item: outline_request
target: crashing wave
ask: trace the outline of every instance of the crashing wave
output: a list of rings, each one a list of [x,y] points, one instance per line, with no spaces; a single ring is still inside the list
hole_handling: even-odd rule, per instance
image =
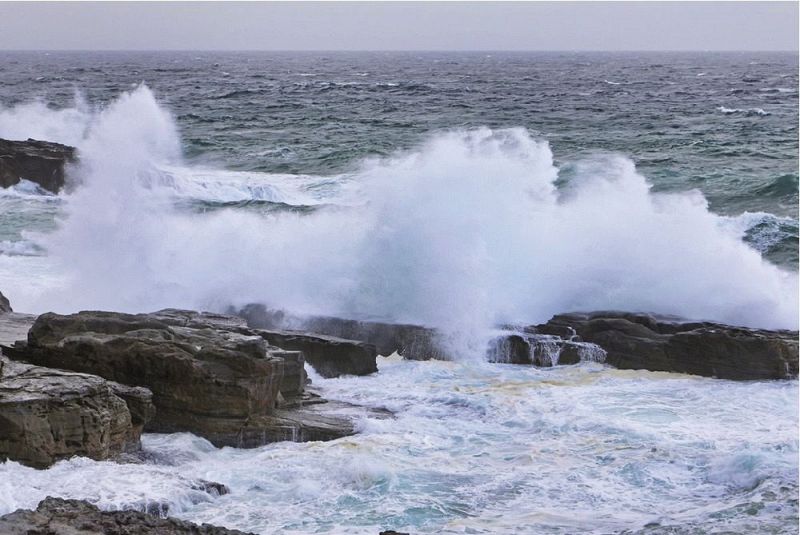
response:
[[[772,265],[741,240],[741,233],[724,226],[699,192],[655,193],[630,160],[619,155],[591,158],[578,163],[566,184],[556,187],[559,175],[549,145],[520,128],[460,130],[436,134],[414,149],[363,162],[347,179],[347,208],[262,214],[244,210],[216,210],[204,215],[174,209],[174,192],[205,199],[260,197],[300,202],[319,201],[312,179],[274,175],[228,181],[225,173],[186,168],[181,161],[177,130],[172,119],[145,86],[125,94],[92,119],[88,135],[80,142],[82,187],[69,196],[60,230],[39,240],[67,280],[38,299],[17,297],[28,310],[98,308],[141,311],[165,307],[212,308],[234,303],[263,302],[301,313],[380,317],[437,327],[468,352],[492,325],[519,321],[538,322],[564,310],[635,309],[763,327],[793,327],[797,321],[797,276]],[[170,172],[170,187],[145,187],[140,178],[154,168]]]

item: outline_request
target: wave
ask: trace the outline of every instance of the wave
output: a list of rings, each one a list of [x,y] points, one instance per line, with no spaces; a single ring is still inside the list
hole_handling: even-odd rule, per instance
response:
[[[525,130],[479,128],[438,133],[412,150],[364,161],[348,177],[347,208],[263,214],[240,210],[216,210],[203,215],[175,209],[174,191],[212,201],[247,202],[246,196],[261,195],[265,202],[282,202],[275,191],[254,180],[242,191],[240,180],[235,187],[182,164],[176,125],[147,87],[141,86],[98,112],[80,145],[82,186],[64,200],[66,216],[57,231],[36,242],[48,251],[66,282],[40,297],[14,296],[20,307],[33,311],[96,308],[138,311],[167,307],[216,308],[258,301],[303,313],[319,313],[425,323],[443,329],[459,355],[483,352],[486,333],[497,323],[546,321],[553,313],[582,309],[644,310],[763,327],[796,327],[798,276],[774,266],[741,240],[741,233],[712,212],[700,192],[655,193],[630,159],[620,156],[600,156],[579,162],[568,183],[557,189],[558,170],[547,142],[535,139]],[[305,206],[320,178],[314,177],[297,189],[280,188],[280,193]],[[168,188],[142,182],[156,168],[170,172],[175,182]]]
[[[796,89],[781,87],[768,87],[764,88],[759,88],[758,92],[771,93],[796,93],[797,91]]]
[[[749,116],[767,116],[772,114],[760,108],[749,108],[745,109],[737,108],[728,108],[724,106],[721,106],[716,108],[719,111],[725,114],[743,114]]]
[[[74,107],[57,110],[50,109],[46,103],[40,100],[8,108],[0,104],[0,138],[15,140],[24,140],[30,138],[51,141],[73,146],[81,142],[86,136],[92,113],[81,94],[76,91],[74,95]]]
[[[779,176],[770,183],[754,190],[754,194],[762,196],[767,196],[777,198],[781,198],[792,194],[797,195],[799,183],[798,178],[798,174],[788,173]]]
[[[172,166],[165,166],[144,175],[142,182],[144,186],[167,188],[170,194],[181,200],[194,200],[211,204],[260,203],[283,204],[289,206],[312,206],[322,203],[315,195],[315,186],[328,182],[330,178],[305,175],[296,175],[230,171],[212,169]]]
[[[58,201],[58,197],[54,194],[46,190],[35,183],[25,179],[21,179],[20,182],[7,188],[0,188],[0,198],[17,198],[41,200],[46,202],[51,201]]]
[[[14,241],[10,240],[0,240],[0,255],[13,256],[43,256],[46,252],[33,241],[25,240]]]

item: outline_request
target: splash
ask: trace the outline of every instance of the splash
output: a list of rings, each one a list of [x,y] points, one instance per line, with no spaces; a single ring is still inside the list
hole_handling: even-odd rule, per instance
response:
[[[84,185],[66,200],[66,216],[55,233],[37,238],[69,282],[28,303],[29,309],[66,311],[89,308],[141,311],[163,307],[220,308],[232,303],[262,302],[296,311],[422,323],[440,328],[461,354],[482,354],[490,326],[509,321],[538,322],[562,311],[597,309],[645,310],[754,326],[796,327],[797,276],[773,266],[741,241],[741,232],[713,213],[700,193],[655,194],[630,160],[621,156],[600,156],[577,163],[568,183],[555,187],[559,176],[549,146],[522,129],[453,131],[435,135],[413,150],[364,162],[347,178],[357,186],[334,207],[323,207],[306,216],[298,213],[258,214],[228,209],[204,215],[177,210],[169,181],[163,182],[163,169],[181,167],[179,137],[173,120],[143,85],[94,115],[78,145],[82,163],[76,174]]]

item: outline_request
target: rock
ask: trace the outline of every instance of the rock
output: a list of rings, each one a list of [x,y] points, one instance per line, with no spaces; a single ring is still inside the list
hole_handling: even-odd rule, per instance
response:
[[[47,368],[11,361],[0,355],[0,459],[9,459],[37,468],[44,468],[59,460],[78,455],[100,460],[108,459],[122,453],[139,449],[141,431],[152,411],[152,406],[147,406],[150,394],[146,389],[131,389],[113,384],[97,376]],[[133,418],[125,400],[114,392],[122,392],[136,401],[137,417]]]
[[[75,161],[75,148],[60,144],[30,139],[26,141],[13,141],[0,139],[0,187],[8,187],[18,184],[22,178],[33,182],[49,192],[57,193],[65,186],[65,164]]]
[[[124,400],[130,413],[133,431],[138,438],[143,431],[146,424],[154,419],[156,412],[152,392],[146,388],[126,385],[111,381],[108,381],[113,393],[120,398]]]
[[[533,365],[541,367],[576,364],[583,361],[604,362],[606,357],[604,350],[594,344],[563,339],[557,336],[545,334],[539,334],[521,331],[512,331],[500,334],[490,341],[487,356],[488,362]]]
[[[36,511],[20,510],[0,517],[0,533],[7,535],[57,534],[82,535],[148,535],[156,533],[160,535],[246,535],[243,532],[205,524],[199,525],[177,519],[160,517],[136,511],[101,511],[95,506],[85,501],[49,497],[39,503]]]
[[[539,367],[551,367],[559,365],[570,365],[585,361],[603,362],[605,358],[605,352],[594,344],[564,340],[556,336],[535,334],[516,329],[499,333],[493,338],[489,340],[486,356],[487,362],[509,364],[532,365]]]
[[[718,323],[691,321],[673,316],[607,311],[563,314],[555,316],[545,324],[534,326],[528,330],[538,333],[570,338],[574,341],[592,342],[607,352],[606,362],[618,368],[674,372],[736,380],[755,380],[795,378],[798,374],[798,331],[755,329],[731,326]]]
[[[276,348],[267,344],[264,333],[249,329],[240,317],[169,309],[151,314],[126,314],[106,312],[83,312],[65,316],[49,313],[39,317],[29,331],[27,341],[5,349],[10,357],[38,364],[95,374],[128,386],[145,386],[152,392],[155,415],[145,426],[145,431],[160,432],[188,431],[203,437],[218,446],[255,447],[278,440],[324,440],[354,434],[352,415],[344,413],[337,404],[303,397],[306,380],[303,353]],[[134,391],[119,391],[118,395],[128,399],[135,422],[148,418],[145,405],[137,405],[138,393]]]
[[[378,354],[386,356],[396,352],[405,358],[413,360],[421,360],[434,359],[449,360],[448,355],[438,346],[438,334],[435,329],[409,324],[399,324],[345,319],[329,316],[296,316],[280,310],[267,309],[264,305],[250,304],[234,312],[246,320],[248,327],[260,329],[301,331],[307,334],[329,336],[351,341],[358,341],[374,346]]]
[[[262,337],[219,328],[218,318],[211,317],[205,322],[201,314],[175,311],[166,311],[162,314],[122,314],[106,312],[85,312],[64,316],[50,313],[39,316],[28,334],[28,346],[16,346],[8,352],[11,357],[41,365],[94,374],[129,386],[144,386],[152,391],[157,413],[145,429],[152,432],[169,432],[188,431],[204,437],[218,446],[237,446],[242,444],[241,434],[253,418],[269,414],[274,407],[284,371],[284,360],[272,355]]]
[[[301,351],[308,363],[322,376],[328,378],[344,375],[366,375],[378,372],[376,361],[377,352],[375,346],[366,343],[329,336],[315,334],[299,331],[254,330],[271,345],[285,349]]]
[[[6,313],[13,312],[9,301],[0,291],[0,313]]]

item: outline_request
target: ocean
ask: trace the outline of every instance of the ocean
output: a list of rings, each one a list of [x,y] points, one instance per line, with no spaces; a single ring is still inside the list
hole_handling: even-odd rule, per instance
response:
[[[413,362],[379,357],[378,375],[314,380],[327,397],[391,409],[396,419],[360,421],[360,435],[325,443],[279,443],[252,450],[218,449],[192,435],[145,435],[144,446],[161,462],[128,465],[74,458],[39,472],[11,462],[0,465],[0,513],[33,506],[46,495],[86,498],[105,508],[144,507],[149,500],[170,504],[170,515],[263,533],[373,533],[386,528],[424,533],[796,533],[798,518],[798,381],[738,383],[673,374],[615,370],[594,362],[544,369],[482,362],[487,337],[496,325],[514,322],[537,323],[565,311],[613,309],[656,312],[757,327],[798,328],[798,55],[781,53],[97,52],[0,52],[0,138],[56,141],[78,147],[80,159],[69,171],[69,190],[55,196],[26,181],[0,192],[0,289],[18,312],[96,309],[143,312],[168,307],[220,310],[255,302],[303,313],[426,324],[446,332],[454,362]],[[192,489],[189,476],[226,483],[232,494],[212,499]]]

